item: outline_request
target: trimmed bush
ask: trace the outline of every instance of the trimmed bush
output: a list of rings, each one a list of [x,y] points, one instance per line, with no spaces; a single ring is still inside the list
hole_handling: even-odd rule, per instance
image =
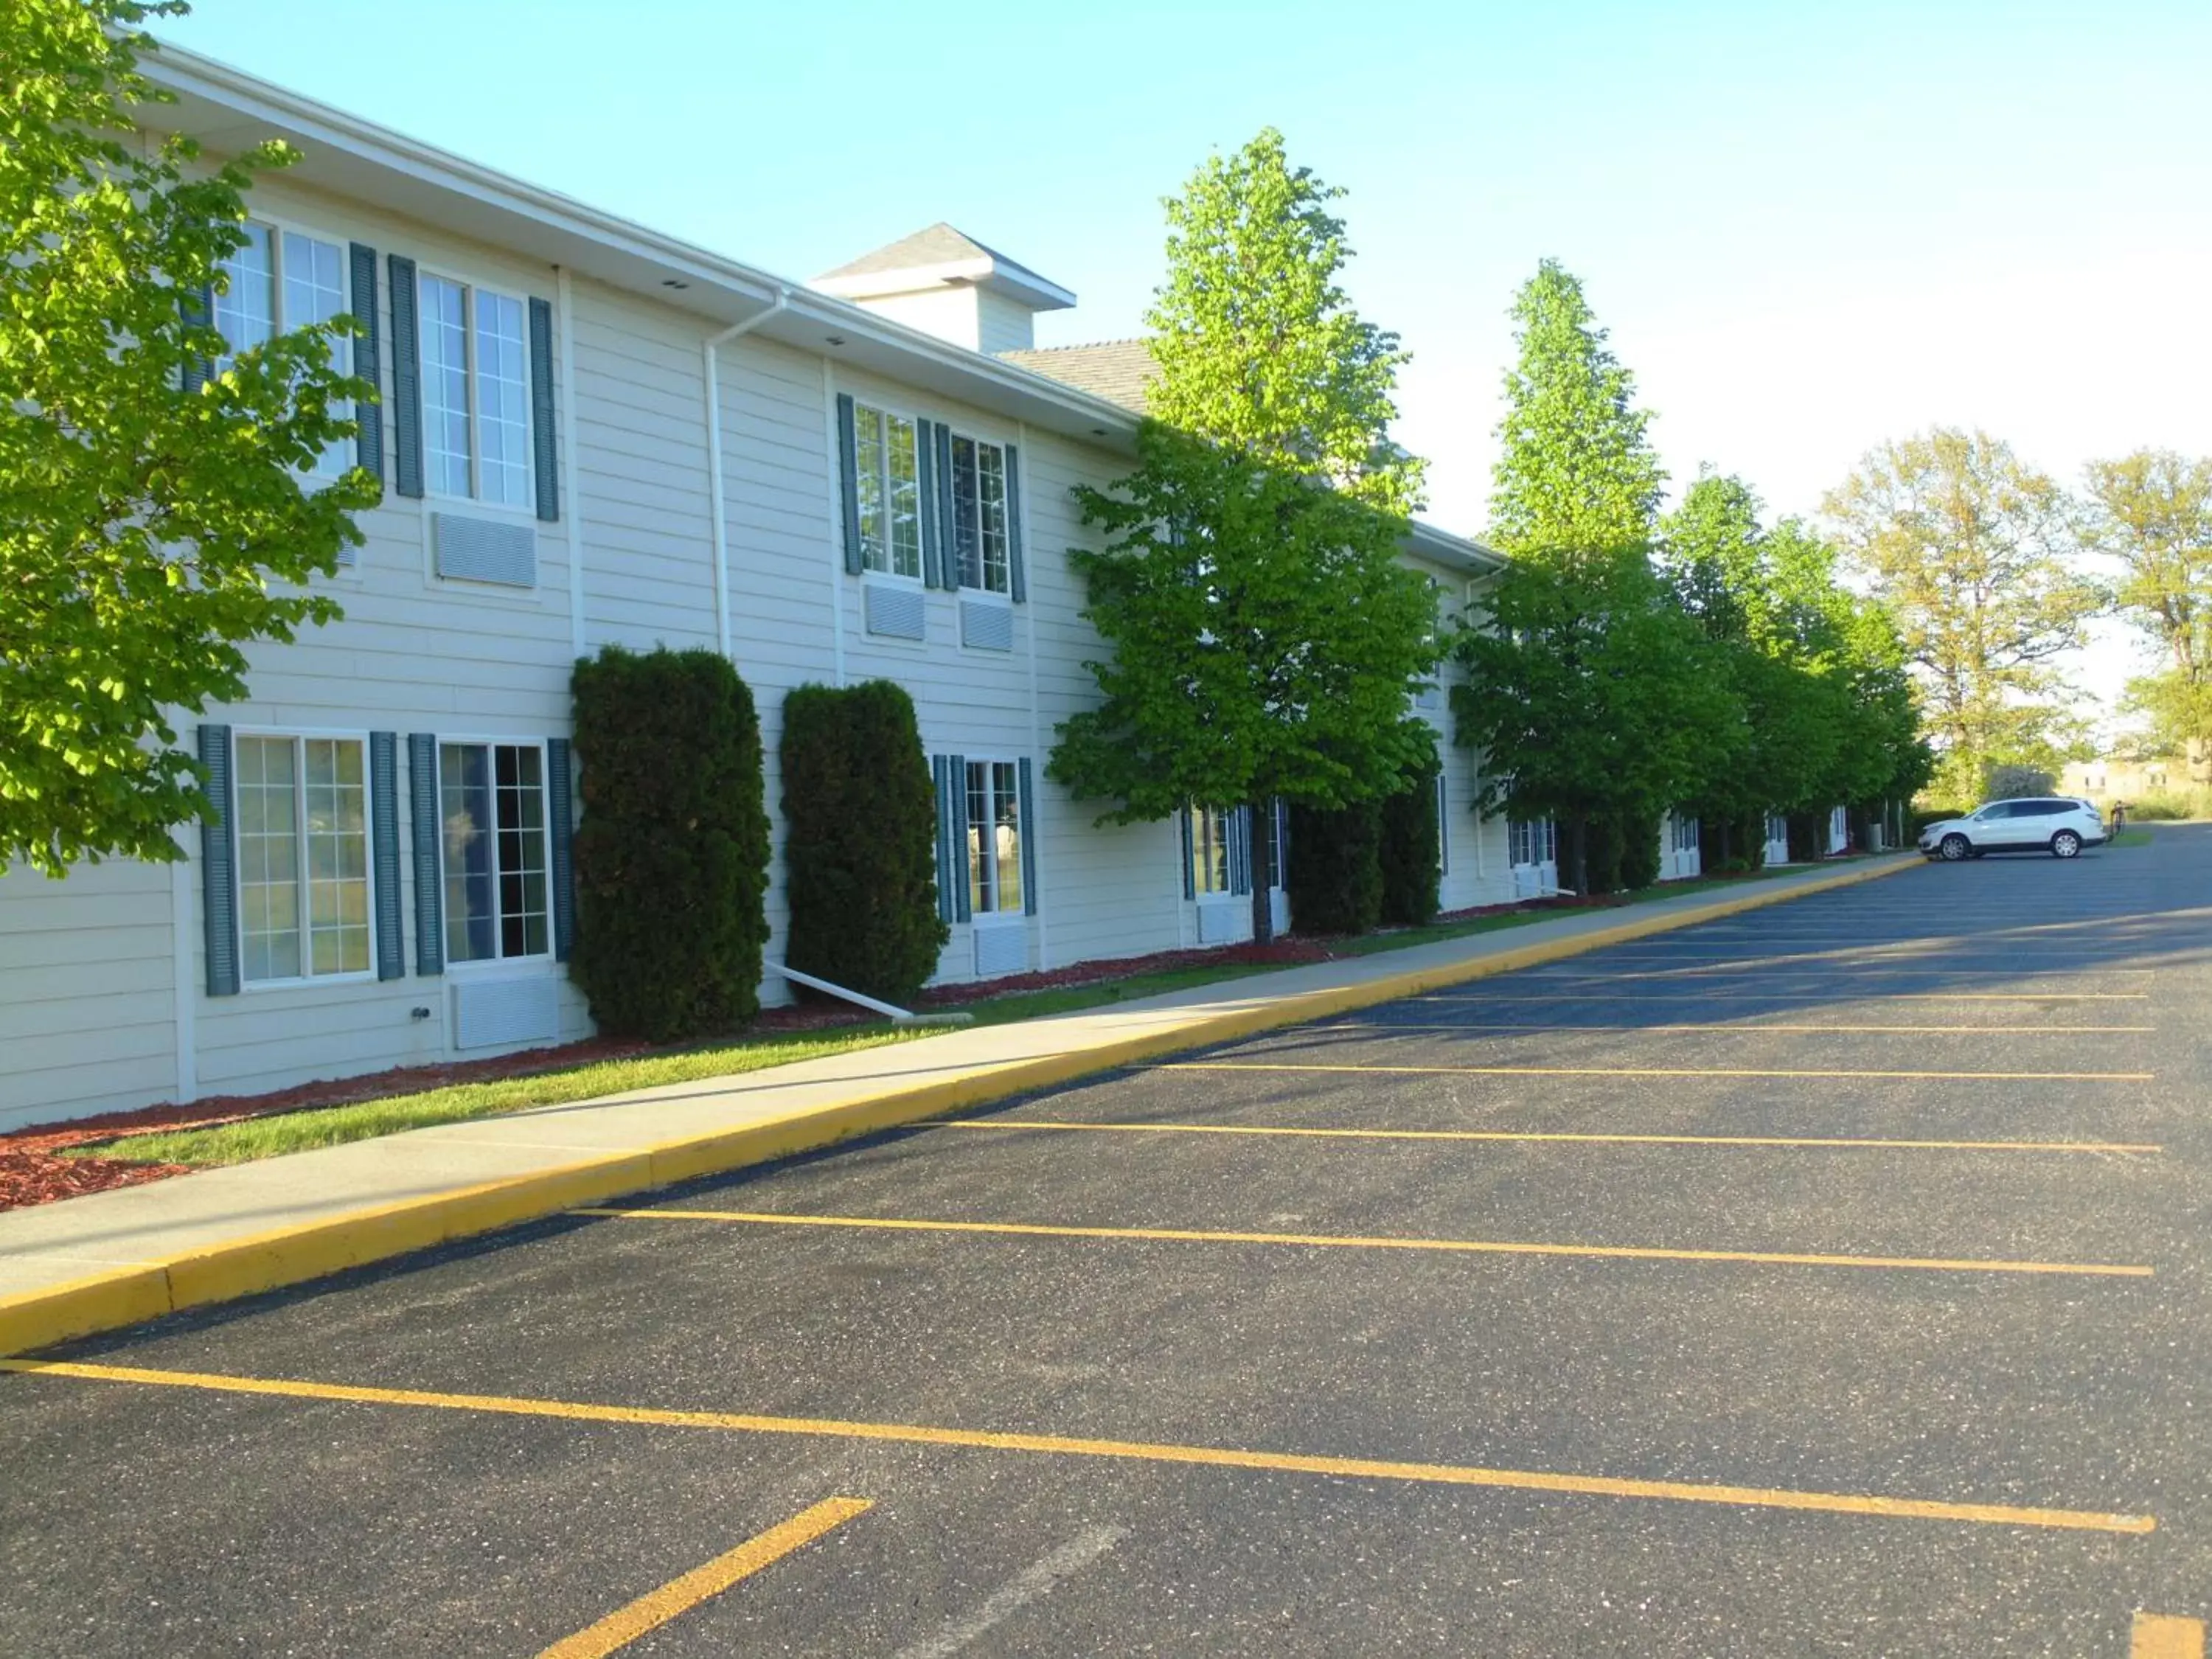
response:
[[[1622,890],[1623,839],[1621,820],[1617,817],[1605,814],[1584,820],[1587,840],[1587,894],[1603,895]]]
[[[1436,802],[1436,784],[1442,765],[1433,760],[1413,787],[1384,799],[1379,805],[1377,849],[1381,880],[1380,921],[1387,926],[1425,926],[1438,912],[1442,852]]]
[[[1365,803],[1335,811],[1291,805],[1290,811],[1290,856],[1285,877],[1294,931],[1304,934],[1358,934],[1373,930],[1381,918],[1383,896],[1380,816],[1376,804]]]
[[[754,1018],[767,932],[764,906],[769,852],[759,724],[750,693],[729,662],[709,650],[635,653],[611,646],[576,665],[571,681],[583,808],[573,844],[578,921],[570,969],[603,1033],[660,1042],[720,1035]]]
[[[781,746],[782,807],[787,831],[785,858],[790,915],[787,960],[792,967],[884,1000],[904,1004],[933,973],[951,930],[939,916],[936,888],[936,806],[934,786],[909,694],[894,683],[878,680],[842,690],[816,684],[797,687],[785,698]]]
[[[1930,823],[1964,816],[1972,808],[1954,805],[1945,805],[1930,808],[1913,808],[1907,816],[1908,841],[1916,842],[1919,833]]]
[[[1765,842],[1765,817],[1762,812],[1752,811],[1731,817],[1701,812],[1699,818],[1700,869],[1706,875],[1753,872],[1764,867]]]
[[[1657,883],[1662,868],[1662,850],[1661,843],[1662,818],[1627,813],[1620,820],[1619,833],[1620,842],[1620,877],[1621,890],[1639,891]]]

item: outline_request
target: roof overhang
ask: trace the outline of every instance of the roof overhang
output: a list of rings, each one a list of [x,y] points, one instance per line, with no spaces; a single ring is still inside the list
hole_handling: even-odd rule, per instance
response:
[[[1010,261],[983,256],[921,266],[817,277],[809,285],[819,291],[857,301],[957,287],[972,287],[1004,295],[1034,311],[1067,309],[1077,304],[1074,294]]]

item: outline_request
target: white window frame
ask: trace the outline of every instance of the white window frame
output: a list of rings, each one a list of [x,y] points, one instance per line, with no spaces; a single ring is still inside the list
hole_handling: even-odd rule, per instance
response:
[[[946,562],[947,586],[961,596],[1012,605],[1013,549],[1016,532],[1012,504],[1016,488],[1012,473],[1011,443],[945,423],[947,434],[948,474],[944,482],[948,498],[944,519],[950,529],[948,544],[941,552]],[[1001,589],[969,584],[961,556],[957,520],[957,463],[951,459],[954,446],[963,441],[977,446],[993,447],[1000,453],[1002,493],[1000,506],[1005,529],[1006,587]],[[988,575],[983,544],[981,470],[978,460],[978,568]]]
[[[438,872],[441,935],[439,944],[447,973],[467,975],[499,973],[520,965],[550,965],[554,960],[555,940],[552,848],[552,779],[549,763],[548,743],[544,738],[439,732],[435,738],[437,755],[435,785],[439,798]],[[443,806],[444,785],[443,755],[447,746],[533,749],[538,752],[540,782],[544,799],[540,830],[546,882],[546,949],[540,952],[455,959],[447,945],[451,924]],[[500,873],[495,862],[493,875],[495,902]],[[503,921],[503,915],[495,912],[494,927],[496,933]],[[498,831],[495,819],[489,832],[495,840]],[[493,787],[495,799],[497,785],[495,763]]]
[[[866,565],[865,532],[862,536],[863,581],[888,583],[918,588],[925,585],[929,532],[923,501],[929,493],[923,485],[921,473],[934,465],[934,459],[921,441],[923,418],[918,412],[890,401],[854,395],[855,425],[855,467],[859,467],[860,449],[860,419],[864,413],[875,413],[886,422],[884,469],[880,477],[886,505],[886,556],[890,556],[890,520],[889,422],[903,422],[915,431],[916,471],[915,570],[910,577],[891,569],[876,569]]]
[[[1234,896],[1233,852],[1229,836],[1229,820],[1233,809],[1205,806],[1194,802],[1186,806],[1189,831],[1189,879],[1194,902]],[[1218,851],[1221,884],[1211,885]],[[1200,867],[1206,872],[1206,880],[1200,880]]]
[[[246,224],[272,233],[274,253],[270,301],[272,337],[284,334],[297,325],[289,318],[286,291],[284,241],[295,236],[321,243],[338,250],[342,314],[356,314],[351,265],[350,238],[286,216],[256,212],[249,216]],[[357,337],[341,337],[333,342],[333,367],[340,374],[353,374]],[[300,470],[299,476],[328,483],[360,462],[361,438],[356,434],[351,458],[333,474],[310,468]],[[365,411],[368,418],[381,420],[380,404]],[[212,326],[220,301],[210,306],[209,320]],[[349,411],[357,419],[365,412],[355,408]]]
[[[470,494],[457,496],[436,486],[425,431],[424,501],[462,501],[476,511],[535,520],[538,485],[530,337],[530,296],[496,282],[485,281],[453,268],[419,260],[415,277],[419,361],[423,283],[434,279],[458,285],[464,294],[463,333],[469,441]],[[525,398],[524,484],[520,503],[489,501],[483,496],[483,449],[480,372],[478,368],[477,295],[485,292],[518,305],[521,313]]]
[[[375,981],[379,953],[374,833],[374,792],[368,753],[368,732],[364,730],[240,726],[233,728],[230,798],[226,805],[233,847],[231,890],[234,919],[233,942],[242,994]],[[309,973],[280,978],[251,979],[246,972],[243,862],[237,854],[240,819],[236,745],[240,739],[291,739],[296,746],[307,741],[336,741],[356,743],[362,752],[368,930],[368,965],[363,969],[319,975]],[[295,775],[295,817],[303,963],[312,959],[303,768]]]
[[[1519,869],[1540,869],[1547,865],[1557,865],[1556,827],[1554,819],[1548,817],[1538,818],[1508,818],[1509,848],[1509,867]],[[1535,852],[1539,856],[1526,860],[1518,855],[1524,851]]]
[[[1012,756],[963,756],[967,769],[986,768],[986,796],[994,811],[988,823],[979,824],[973,811],[974,796],[965,773],[959,781],[970,845],[960,848],[961,879],[968,884],[970,925],[991,927],[1019,924],[1025,920],[1027,895],[1023,855],[1023,802],[1019,761]],[[994,768],[1005,767],[1012,777],[1015,805],[1014,848],[1011,860],[1000,859],[996,844],[996,780]],[[972,857],[988,848],[993,868],[993,908],[985,910],[979,903]],[[1018,901],[1010,908],[998,902],[1005,895],[1005,871],[1013,870]]]

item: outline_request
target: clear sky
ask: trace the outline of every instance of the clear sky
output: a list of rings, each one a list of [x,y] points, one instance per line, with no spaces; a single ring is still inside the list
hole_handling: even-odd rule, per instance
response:
[[[446,148],[787,276],[804,278],[941,218],[1077,292],[1079,308],[1039,319],[1045,345],[1135,334],[1160,266],[1160,199],[1208,152],[1279,125],[1295,158],[1347,190],[1354,299],[1416,354],[1403,379],[1401,440],[1431,460],[1429,518],[1468,534],[1481,530],[1512,291],[1548,255],[1577,272],[1639,388],[1678,485],[1705,461],[1747,477],[1778,512],[1809,513],[1872,444],[1939,422],[1983,426],[2071,484],[2087,459],[2151,444],[2212,454],[2212,5],[2203,0],[1645,1],[1642,3],[709,3],[708,0],[200,0],[165,36]],[[2086,684],[2109,691],[2128,661],[2116,643],[2081,665]]]

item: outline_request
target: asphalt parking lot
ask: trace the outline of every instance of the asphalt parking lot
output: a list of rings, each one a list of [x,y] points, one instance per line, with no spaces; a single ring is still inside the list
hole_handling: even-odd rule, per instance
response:
[[[1059,1090],[1002,1109],[76,1345],[0,1376],[0,1650],[13,1655],[2033,1655],[2184,1659],[2212,1611],[2212,831],[2173,828],[2147,847],[1933,867]]]

